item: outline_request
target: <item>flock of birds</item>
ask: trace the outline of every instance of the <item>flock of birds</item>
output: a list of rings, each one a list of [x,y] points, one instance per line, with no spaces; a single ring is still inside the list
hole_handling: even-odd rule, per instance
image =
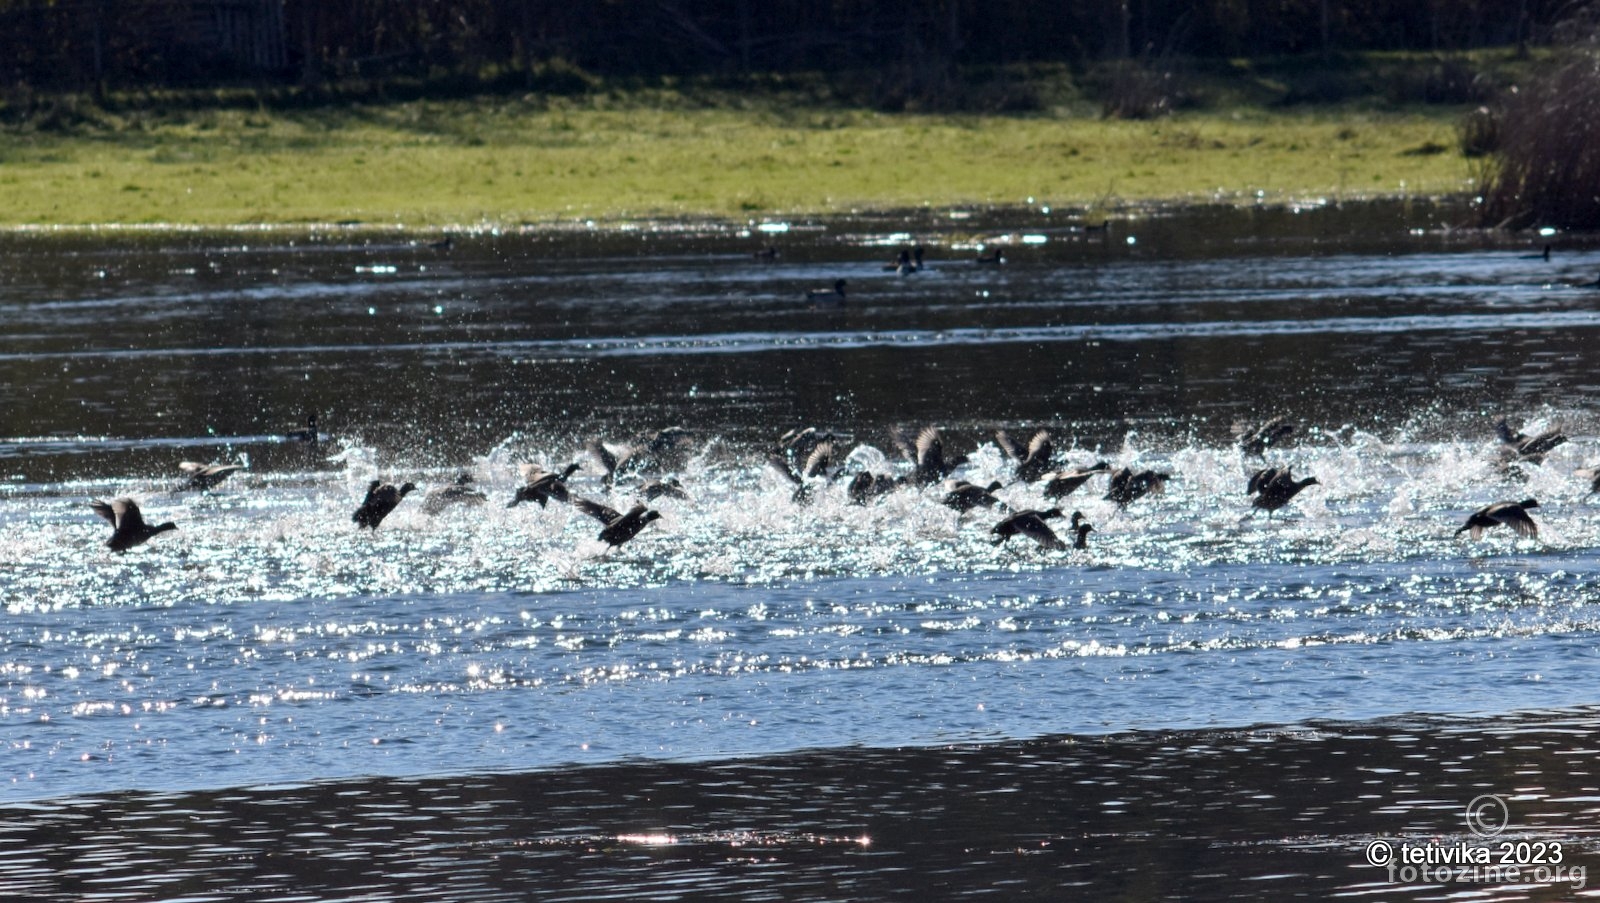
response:
[[[648,505],[660,497],[689,498],[675,472],[683,470],[693,443],[688,429],[669,426],[631,445],[618,446],[591,439],[584,448],[603,472],[601,483],[609,494],[620,478],[639,477],[634,490],[640,500],[624,511],[574,493],[567,482],[583,466],[577,461],[555,471],[533,463],[518,464],[521,481],[507,507],[527,502],[568,504],[602,524],[598,537],[610,549],[626,544],[662,514]],[[940,502],[960,513],[997,509],[1005,515],[990,528],[991,541],[998,546],[1019,535],[1050,551],[1069,548],[1048,522],[1065,516],[1061,507],[1013,509],[995,494],[1005,486],[998,479],[982,486],[953,476],[969,460],[966,454],[947,456],[941,430],[930,425],[914,435],[899,430],[891,436],[906,465],[894,474],[858,469],[849,476],[845,491],[850,504],[863,505],[903,488],[926,490],[937,485]],[[1123,509],[1150,494],[1162,492],[1173,474],[1149,469],[1113,468],[1103,460],[1087,466],[1061,466],[1048,430],[1037,430],[1024,446],[1002,429],[993,438],[1014,468],[1015,481],[1041,488],[1044,499],[1058,503],[1101,475],[1107,478],[1105,498]],[[786,431],[765,453],[766,462],[792,486],[791,503],[809,505],[816,491],[846,478],[846,469],[837,450],[843,436],[809,427]],[[91,509],[114,527],[106,545],[114,551],[123,552],[178,527],[172,522],[149,524],[132,497],[90,501]],[[1245,481],[1251,516],[1264,511],[1269,518],[1319,481],[1314,475],[1297,480],[1288,465],[1269,465],[1256,468]],[[1529,514],[1539,503],[1532,498],[1492,503],[1472,513],[1456,534],[1467,533],[1477,540],[1491,527],[1506,526],[1523,537],[1536,537],[1539,529]],[[408,481],[398,485],[373,478],[351,519],[359,529],[376,529],[418,486]],[[1507,466],[1537,462],[1568,439],[1558,429],[1528,436],[1502,420],[1496,425]],[[1258,459],[1296,433],[1295,423],[1277,416],[1255,427],[1237,430],[1239,450]],[[483,505],[489,500],[465,472],[454,481],[425,492],[423,511],[434,516],[452,505]],[[244,467],[239,464],[181,462],[182,490],[210,491]],[[1084,550],[1093,527],[1079,510],[1069,516],[1070,547]],[[320,439],[314,416],[306,429],[289,434],[288,439],[316,444]],[[1578,471],[1600,493],[1600,468]]]

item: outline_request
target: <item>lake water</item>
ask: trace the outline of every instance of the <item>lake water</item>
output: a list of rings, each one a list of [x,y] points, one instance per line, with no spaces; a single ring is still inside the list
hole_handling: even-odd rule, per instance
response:
[[[1460,228],[1468,212],[1446,204],[1384,203],[1130,213],[1101,233],[1041,207],[804,220],[458,232],[451,247],[371,229],[10,233],[0,237],[0,864],[0,896],[45,900],[876,900],[901,897],[1564,899],[1595,892],[1580,869],[1598,860],[1600,717],[1600,512],[1581,469],[1600,463],[1600,289],[1600,239],[1524,239]],[[953,512],[938,489],[901,488],[863,507],[846,498],[852,472],[905,474],[890,433],[929,426],[1012,509],[1049,507],[1040,485],[1017,481],[993,434],[1049,430],[1062,466],[1105,462],[1172,473],[1165,491],[1117,508],[1101,475],[1058,504],[1094,524],[1083,551],[989,542],[996,511]],[[662,518],[609,552],[594,520],[566,504],[510,506],[521,463],[580,464],[571,491],[626,511],[641,478],[606,485],[586,440],[622,444],[670,425],[690,431],[674,474],[689,497],[653,501]],[[1369,847],[1484,845],[1505,840],[1562,847],[1543,873],[1440,880],[1370,864]],[[763,454],[786,429],[831,429],[844,475],[801,503]],[[419,490],[372,532],[350,522],[372,478],[440,488],[465,471],[489,502],[426,514]],[[126,495],[176,530],[119,555],[88,501]],[[1246,478],[1266,463],[1320,479],[1279,512],[1251,517]],[[1538,537],[1455,535],[1475,508],[1533,496]],[[1558,428],[1570,438],[1540,461],[1509,462],[1494,429],[1499,418],[1530,434]],[[1259,459],[1239,450],[1234,430],[1279,415],[1297,432]],[[246,465],[212,492],[177,491],[181,460]],[[927,246],[929,267],[905,277],[882,266],[910,244]],[[1472,831],[1481,798],[1505,815],[1503,834]],[[812,305],[804,292],[843,278],[847,301]],[[320,442],[286,440],[316,413]],[[999,246],[1004,265],[973,262]]]

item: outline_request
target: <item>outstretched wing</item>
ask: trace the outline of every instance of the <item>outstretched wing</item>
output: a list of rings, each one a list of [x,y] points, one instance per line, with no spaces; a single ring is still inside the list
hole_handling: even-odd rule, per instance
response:
[[[573,497],[570,503],[584,513],[598,520],[604,524],[608,524],[622,517],[621,513],[607,506],[597,502],[579,497]]]

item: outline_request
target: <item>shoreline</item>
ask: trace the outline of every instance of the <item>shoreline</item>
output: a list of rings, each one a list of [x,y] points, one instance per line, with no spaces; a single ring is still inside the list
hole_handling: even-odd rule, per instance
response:
[[[1114,221],[1127,221],[1199,211],[1322,209],[1377,204],[1412,203],[1471,206],[1470,191],[1435,193],[1369,193],[1332,198],[1312,193],[1261,197],[1241,194],[1230,199],[1151,198],[1125,201],[1115,206],[1097,207],[1091,204],[958,203],[912,207],[859,207],[846,210],[805,209],[753,212],[744,217],[686,213],[682,215],[616,213],[609,216],[578,216],[516,221],[464,221],[456,223],[393,223],[377,221],[245,222],[219,223],[134,222],[72,223],[0,223],[0,235],[18,236],[89,235],[100,233],[144,235],[254,233],[289,237],[320,234],[375,235],[418,238],[446,234],[461,237],[585,233],[675,232],[688,235],[745,230],[763,225],[793,225],[797,223],[823,223],[858,218],[892,220],[908,223],[926,217],[926,226],[980,216],[1003,217],[1030,215],[1081,221],[1092,213]],[[1458,228],[1513,235],[1517,232],[1490,226],[1462,226]]]

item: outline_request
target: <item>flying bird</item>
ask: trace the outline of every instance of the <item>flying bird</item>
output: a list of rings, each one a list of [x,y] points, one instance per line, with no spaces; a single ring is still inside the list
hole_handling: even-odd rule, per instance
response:
[[[661,516],[659,512],[637,503],[627,513],[621,513],[603,504],[579,497],[573,497],[571,504],[584,513],[598,520],[604,525],[598,537],[614,549],[632,539],[647,525]]]
[[[187,479],[182,488],[207,491],[217,486],[235,472],[244,469],[244,465],[234,464],[204,464],[196,462],[187,461],[179,463],[178,468]]]
[[[1068,470],[1045,474],[1047,478],[1043,492],[1046,498],[1057,499],[1070,495],[1095,475],[1110,472],[1110,465],[1106,462],[1100,461],[1090,467]]]
[[[540,465],[529,463],[519,464],[519,472],[524,481],[523,485],[518,487],[513,498],[506,507],[514,507],[523,502],[528,501],[536,502],[542,509],[550,499],[563,503],[568,502],[570,498],[566,483],[567,479],[580,468],[579,463],[573,462],[559,472],[546,471]]]
[[[1538,527],[1528,514],[1528,510],[1539,506],[1538,500],[1529,498],[1518,502],[1508,501],[1496,503],[1482,508],[1471,514],[1465,524],[1457,530],[1455,536],[1468,531],[1474,540],[1481,538],[1484,531],[1495,526],[1504,525],[1511,528],[1519,535],[1525,537],[1537,537]]]
[[[378,526],[399,504],[405,496],[417,488],[413,483],[407,482],[398,487],[393,484],[374,479],[370,482],[364,500],[352,516],[352,520],[361,528],[376,530]]]
[[[1253,495],[1251,516],[1258,510],[1268,511],[1269,520],[1274,512],[1288,504],[1297,494],[1310,485],[1320,485],[1317,477],[1308,477],[1301,480],[1295,480],[1288,466],[1263,468],[1255,472],[1248,481],[1246,495]]]
[[[423,511],[430,516],[437,515],[452,505],[461,504],[472,506],[483,505],[487,500],[487,496],[472,485],[473,479],[471,475],[463,472],[451,483],[429,489],[425,495],[423,503]]]
[[[1003,544],[1012,536],[1021,535],[1032,539],[1043,548],[1055,550],[1067,548],[1045,521],[1059,517],[1063,514],[1058,507],[1042,511],[1030,509],[1017,512],[996,524],[990,531],[996,537],[991,541],[997,545]]]
[[[175,523],[168,521],[152,527],[146,523],[136,502],[129,497],[118,497],[109,502],[102,500],[92,500],[90,504],[95,513],[113,525],[113,531],[105,544],[112,550],[120,553],[141,544],[161,533],[177,529]]]
[[[1050,471],[1054,449],[1048,431],[1041,429],[1034,433],[1025,448],[1020,447],[1005,430],[1000,430],[995,433],[996,442],[1004,453],[1017,465],[1017,479],[1030,483],[1036,482]]]
[[[1148,494],[1162,492],[1171,475],[1147,469],[1135,473],[1130,468],[1124,467],[1112,475],[1108,493],[1104,498],[1115,502],[1119,507],[1123,508]]]

